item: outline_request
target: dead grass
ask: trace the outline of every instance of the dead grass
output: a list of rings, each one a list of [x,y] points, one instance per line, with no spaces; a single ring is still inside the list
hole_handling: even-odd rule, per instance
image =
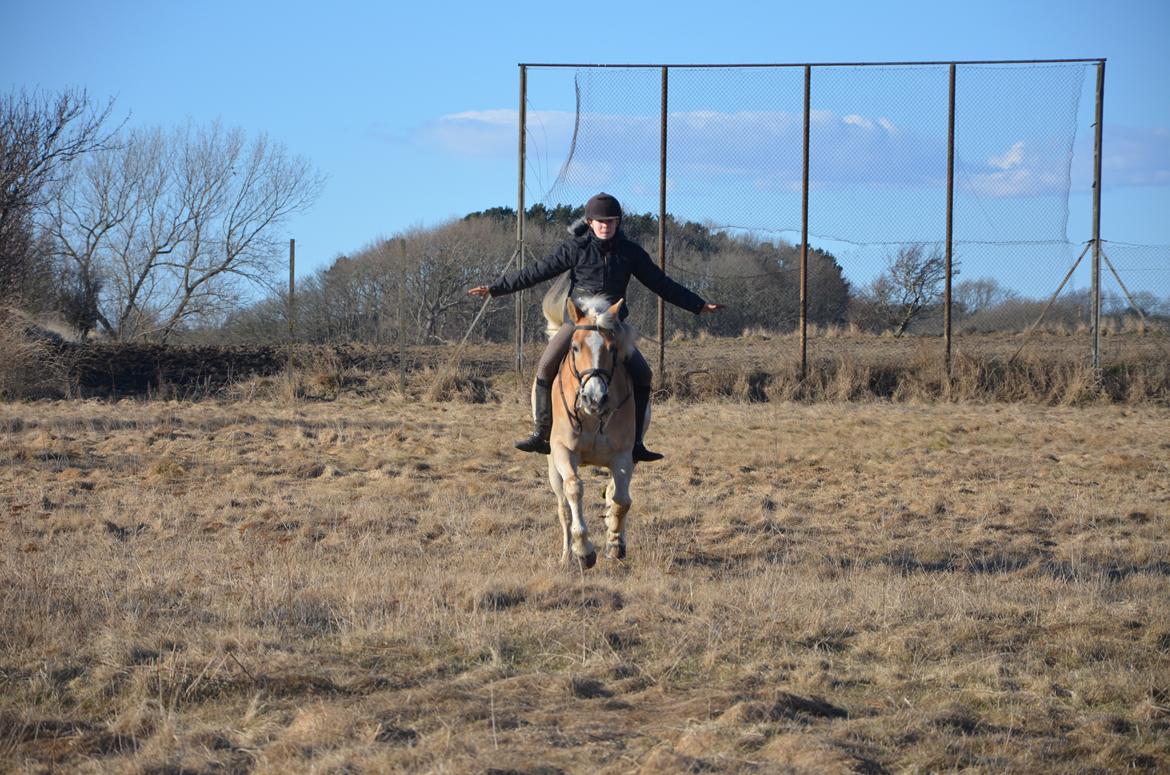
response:
[[[25,330],[36,326],[36,322],[18,311],[0,306],[0,401],[30,397],[35,398],[57,395],[69,395],[73,392],[68,374],[68,363],[63,359],[55,356],[55,349],[47,339],[30,337]]]
[[[1164,771],[1170,767],[1170,552],[1164,539],[1170,524],[1170,411],[1159,406],[682,401],[660,403],[651,439],[670,456],[635,476],[628,559],[583,573],[557,565],[559,535],[542,459],[513,452],[509,442],[527,427],[520,380],[489,403],[372,400],[345,393],[330,402],[63,402],[0,406],[0,705],[0,769],[13,771],[142,772],[607,772]],[[601,477],[589,476],[591,526],[600,531]]]
[[[1030,337],[1014,334],[963,334],[955,337],[950,374],[944,368],[943,341],[937,337],[874,336],[832,327],[809,338],[807,375],[801,378],[799,340],[793,335],[752,330],[737,338],[696,337],[669,341],[659,394],[687,401],[773,401],[1020,402],[1060,405],[1095,403],[1170,405],[1170,341],[1163,330],[1108,331],[1102,338],[1100,370],[1091,369],[1088,336],[1043,332]],[[493,403],[532,380],[529,371],[540,355],[541,344],[526,345],[524,376],[517,373],[515,346],[500,343],[408,348],[405,352],[368,345],[297,345],[288,369],[288,351],[280,347],[163,347],[151,345],[69,344],[53,346],[0,332],[0,399],[63,397],[145,397],[161,400],[296,401],[335,401],[345,395],[394,401],[406,396],[423,401]],[[644,340],[643,350],[657,369],[657,345]]]

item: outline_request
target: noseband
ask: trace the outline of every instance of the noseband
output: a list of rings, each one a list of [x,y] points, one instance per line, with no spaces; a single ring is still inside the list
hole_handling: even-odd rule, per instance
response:
[[[596,376],[604,384],[607,394],[613,378],[615,369],[608,369],[592,368],[581,371],[577,367],[571,352],[566,355],[572,374],[579,381],[572,410],[569,408],[563,387],[560,393],[567,414],[570,419],[575,433],[581,433],[582,427],[579,412],[582,395],[588,381]],[[630,396],[628,394],[621,403],[600,415],[601,421],[599,432],[604,435],[606,425],[609,418],[614,412],[628,401]],[[573,331],[595,331],[600,332],[609,330],[596,325],[575,325]],[[616,369],[617,360],[616,355],[614,361]]]
[[[574,358],[569,358],[570,367],[574,376],[579,382],[577,393],[578,401],[588,381],[595,376],[600,377],[605,386],[607,391],[612,380],[614,370],[598,369],[594,368],[578,371]],[[600,332],[606,330],[596,325],[574,325],[574,331],[596,331]]]

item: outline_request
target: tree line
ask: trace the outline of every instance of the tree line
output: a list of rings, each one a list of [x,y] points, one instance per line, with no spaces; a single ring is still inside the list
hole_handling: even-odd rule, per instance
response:
[[[350,256],[341,256],[299,283],[295,299],[295,331],[299,341],[434,344],[460,342],[478,316],[481,302],[466,297],[467,288],[492,281],[503,271],[516,268],[516,210],[496,206],[432,228],[419,228],[372,244]],[[789,332],[799,325],[800,247],[781,241],[767,241],[750,234],[736,234],[667,215],[667,272],[705,298],[729,305],[720,315],[701,320],[705,332],[722,336],[740,336],[746,331]],[[846,279],[841,265],[831,253],[812,248],[808,262],[807,321],[819,327],[852,325],[864,331],[902,333],[939,318],[945,275],[945,262],[939,247],[911,243],[890,254],[885,269],[870,283],[857,289]],[[958,318],[986,325],[996,309],[1017,329],[1028,324],[1039,303],[1021,299],[989,278],[958,283],[953,290]],[[287,294],[283,289],[231,316],[216,336],[237,341],[281,341],[288,335]],[[583,214],[582,206],[535,204],[526,211],[526,262],[542,258],[568,236],[567,228]],[[490,300],[471,335],[478,340],[505,341],[515,336],[515,316],[513,296]],[[628,288],[632,321],[647,333],[657,332],[657,298],[635,281]],[[650,214],[627,213],[621,225],[627,236],[655,252],[659,218]],[[539,304],[544,285],[528,292],[523,307],[526,336],[538,337],[545,327]],[[698,334],[700,319],[667,304],[668,333]],[[1059,305],[1049,313],[1052,320],[1068,324],[1078,313]]]
[[[515,336],[514,297],[496,298],[479,315],[481,302],[466,296],[468,287],[492,282],[503,270],[517,268],[515,210],[498,206],[431,228],[420,228],[374,243],[351,256],[342,256],[298,283],[294,301],[296,338],[309,342],[360,341],[378,343],[438,344],[460,341],[479,316],[473,338],[502,342]],[[718,320],[704,321],[710,334],[739,335],[745,328],[792,329],[798,320],[799,249],[785,243],[769,243],[747,236],[734,236],[690,222],[679,222],[668,216],[667,273],[706,298],[733,301]],[[825,324],[845,322],[851,289],[834,257],[820,250],[810,253],[810,320]],[[526,263],[540,259],[568,237],[567,227],[582,215],[582,206],[536,204],[526,211]],[[277,340],[287,335],[287,293],[283,290],[231,316],[225,325],[227,335],[240,340]],[[657,327],[656,297],[633,280],[628,301],[636,325],[651,334]],[[657,233],[657,217],[646,214],[626,214],[622,228],[628,237],[653,250]],[[535,337],[545,328],[539,302],[546,285],[526,293],[524,326]],[[695,316],[669,306],[672,329],[696,334],[699,322]]]
[[[289,303],[284,277],[287,217],[312,206],[324,181],[312,164],[264,135],[253,137],[220,124],[135,128],[113,121],[113,102],[96,103],[81,89],[55,94],[16,92],[0,97],[0,320],[10,310],[54,314],[82,339],[95,334],[114,341],[283,341],[289,332]],[[517,253],[515,209],[495,206],[434,227],[412,229],[336,259],[299,281],[294,300],[294,330],[299,341],[431,344],[459,341],[479,318],[474,337],[502,342],[514,336],[515,308],[512,298],[492,299],[480,316],[480,302],[466,296],[467,288],[492,281],[502,271],[542,257],[568,236],[565,230],[583,214],[581,205],[535,205],[526,210],[526,251]],[[707,333],[736,337],[747,331],[787,332],[799,325],[800,249],[791,244],[667,216],[667,273],[709,300],[728,304],[725,312],[701,321]],[[945,263],[938,244],[908,244],[891,251],[880,274],[859,288],[848,281],[836,256],[813,248],[808,257],[808,322],[818,326],[853,326],[863,330],[894,333],[937,328],[945,279]],[[1042,303],[1020,297],[989,277],[954,284],[954,319],[970,328],[1019,330],[1033,321]],[[635,281],[628,300],[637,326],[650,334],[657,330],[657,300]],[[629,212],[622,222],[626,235],[656,254],[658,216]],[[1074,292],[1047,311],[1047,320],[1064,325],[1080,324],[1088,303]],[[526,295],[523,323],[532,337],[543,330],[538,288]],[[668,333],[697,334],[699,319],[667,305]]]
[[[218,123],[174,128],[128,128],[126,122],[112,123],[113,103],[95,104],[84,90],[67,90],[57,94],[16,92],[0,96],[0,309],[55,313],[83,339],[93,332],[117,341],[142,340],[164,342],[193,329],[216,325],[255,296],[255,289],[270,282],[283,259],[281,227],[290,215],[314,204],[324,180],[310,163],[264,135],[253,137]]]

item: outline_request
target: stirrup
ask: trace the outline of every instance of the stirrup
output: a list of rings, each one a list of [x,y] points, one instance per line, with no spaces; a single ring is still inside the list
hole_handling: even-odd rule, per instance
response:
[[[634,446],[632,453],[633,460],[636,462],[652,462],[664,459],[663,454],[648,450],[641,442]]]
[[[537,453],[548,455],[551,451],[549,441],[546,435],[540,431],[535,431],[531,436],[514,444],[515,448],[524,452]]]

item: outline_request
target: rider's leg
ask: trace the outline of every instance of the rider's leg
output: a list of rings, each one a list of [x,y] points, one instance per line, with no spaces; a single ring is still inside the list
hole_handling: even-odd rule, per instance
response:
[[[651,368],[639,351],[635,349],[627,360],[626,364],[633,386],[635,409],[635,443],[633,451],[633,459],[637,462],[650,462],[659,460],[665,457],[660,453],[654,452],[647,449],[644,444],[645,421],[650,399],[652,376]]]
[[[565,324],[549,341],[537,365],[533,394],[534,429],[531,436],[515,443],[515,447],[522,451],[546,454],[550,452],[549,441],[552,421],[551,398],[551,387],[560,363],[569,349],[573,331],[573,324]]]

